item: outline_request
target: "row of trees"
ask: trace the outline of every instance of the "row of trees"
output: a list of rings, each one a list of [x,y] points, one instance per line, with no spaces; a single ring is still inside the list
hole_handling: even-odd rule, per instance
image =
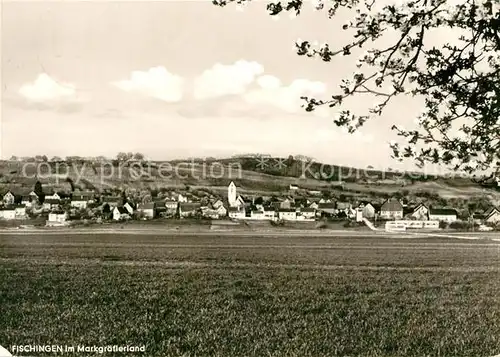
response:
[[[46,155],[38,155],[25,157],[21,157],[13,155],[9,160],[12,161],[39,162],[104,162],[113,160],[104,156],[89,157],[77,156],[67,156],[63,158],[59,156],[54,156],[50,158]],[[122,162],[135,160],[136,161],[145,161],[145,155],[138,152],[134,153],[130,152],[127,153],[123,152],[117,153],[116,160]]]

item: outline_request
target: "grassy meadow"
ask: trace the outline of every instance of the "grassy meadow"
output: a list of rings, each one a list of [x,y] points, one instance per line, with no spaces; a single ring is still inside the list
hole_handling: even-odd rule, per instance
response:
[[[500,245],[486,241],[462,241],[447,239],[331,238],[267,237],[175,237],[116,234],[108,235],[51,236],[0,235],[0,345],[21,344],[96,345],[145,345],[147,351],[141,356],[395,356],[491,356],[500,352]]]

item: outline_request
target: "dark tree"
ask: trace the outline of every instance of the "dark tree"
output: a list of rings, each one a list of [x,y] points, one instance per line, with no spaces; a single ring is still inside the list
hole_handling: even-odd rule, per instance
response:
[[[34,188],[34,192],[38,197],[40,203],[43,203],[44,201],[45,196],[44,194],[42,185],[40,181],[37,181],[35,184]]]
[[[105,203],[102,209],[103,214],[107,215],[108,214],[112,211],[111,210],[109,204]]]

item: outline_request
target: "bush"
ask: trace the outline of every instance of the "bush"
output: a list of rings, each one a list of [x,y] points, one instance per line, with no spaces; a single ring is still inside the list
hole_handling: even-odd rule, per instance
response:
[[[455,229],[464,230],[469,228],[470,224],[467,222],[455,221],[457,222],[455,222],[450,223],[449,227],[452,229]]]
[[[444,221],[440,221],[439,223],[439,227],[440,229],[444,229],[448,228],[448,223]]]
[[[283,220],[280,220],[276,221],[270,221],[270,224],[273,226],[284,226],[284,222],[285,223]]]
[[[316,223],[315,228],[318,229],[323,229],[327,228],[327,226],[326,222],[321,221],[321,222]]]

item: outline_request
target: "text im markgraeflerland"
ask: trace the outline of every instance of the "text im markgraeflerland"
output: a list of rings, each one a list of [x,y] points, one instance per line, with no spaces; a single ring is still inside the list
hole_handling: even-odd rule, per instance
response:
[[[103,346],[91,345],[11,345],[10,352],[14,355],[37,353],[50,353],[54,354],[75,353],[96,353],[100,354],[111,353],[124,353],[131,352],[129,353],[146,352],[145,346],[135,345],[136,346],[108,345]]]

